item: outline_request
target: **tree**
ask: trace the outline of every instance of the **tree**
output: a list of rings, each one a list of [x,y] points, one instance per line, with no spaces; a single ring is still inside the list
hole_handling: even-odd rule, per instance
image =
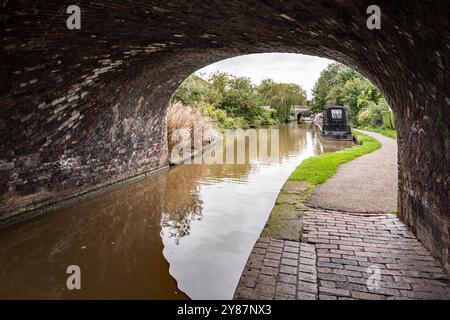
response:
[[[231,77],[228,82],[227,89],[224,93],[223,99],[220,107],[233,117],[241,117],[247,120],[251,126],[256,125],[256,120],[261,114],[261,99],[256,89],[249,78],[241,77]]]
[[[233,76],[229,74],[220,72],[216,72],[209,77],[208,82],[195,75],[188,77],[180,86],[173,95],[173,102],[180,102],[184,104],[201,108],[202,112],[223,127],[229,128],[258,126],[264,124],[268,125],[283,121],[289,116],[292,105],[306,105],[307,101],[305,92],[300,86],[295,84],[277,83],[271,80],[264,80],[259,86],[255,86],[249,78]],[[271,105],[272,109],[268,110],[262,107],[264,105]]]
[[[186,105],[196,105],[204,100],[207,95],[209,90],[210,84],[196,75],[191,75],[183,82],[175,92],[172,99],[175,102],[180,102]]]
[[[312,101],[311,109],[315,112],[320,112],[328,105],[343,105],[342,97],[343,98],[342,90],[346,82],[347,82],[353,79],[362,78],[360,74],[353,70],[339,63],[332,63],[327,68],[322,71],[321,75],[315,85],[313,92],[314,97]]]
[[[215,107],[220,107],[222,103],[225,94],[228,88],[231,76],[229,74],[221,72],[216,72],[209,77],[208,81],[210,84],[210,89],[207,94],[206,101]]]
[[[371,102],[377,104],[381,96],[380,91],[371,83],[367,79],[363,78],[357,78],[347,81],[342,90],[342,101],[344,105],[348,107],[349,111],[350,120],[356,124],[358,115],[362,110],[368,107]]]
[[[383,113],[390,110],[389,106],[384,98],[380,98],[378,104],[373,101],[369,101],[367,106],[358,114],[357,120],[358,124],[362,126],[375,127],[383,127]]]
[[[307,99],[306,92],[299,85],[290,83],[277,83],[270,79],[267,79],[262,81],[258,88],[259,93],[261,94],[263,103],[272,107],[272,108],[277,110],[277,116],[280,121],[285,121],[289,117],[290,111],[292,106],[297,105],[307,105]]]
[[[342,105],[347,107],[349,111],[349,115],[351,123],[357,123],[359,113],[366,109],[372,102],[376,105],[382,96],[381,92],[368,80],[355,71],[341,64],[335,63],[330,65],[322,72],[320,77],[316,83],[314,89],[314,96],[312,104],[312,110],[316,112],[322,111],[326,105]]]

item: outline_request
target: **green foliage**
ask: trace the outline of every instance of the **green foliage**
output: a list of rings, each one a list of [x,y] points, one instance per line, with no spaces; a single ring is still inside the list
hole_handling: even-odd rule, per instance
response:
[[[377,103],[380,98],[381,94],[377,88],[367,80],[364,78],[355,78],[345,83],[345,84],[342,90],[342,100],[344,105],[348,107],[350,120],[351,122],[356,123],[357,118],[359,113],[364,109],[372,102]]]
[[[199,77],[194,75],[192,75],[185,79],[185,81],[179,87],[175,92],[172,99],[173,101],[180,102],[185,105],[196,105],[201,102],[205,100],[209,92],[210,85],[205,81]]]
[[[228,82],[228,88],[223,93],[222,100],[219,107],[227,112],[227,114],[233,117],[245,119],[251,127],[258,124],[260,115],[264,112],[261,107],[262,103],[260,97],[257,93],[256,89],[251,82],[249,78],[240,77],[238,78],[230,78]]]
[[[357,123],[361,126],[376,127],[383,127],[383,119],[382,115],[384,111],[389,111],[389,107],[384,101],[384,99],[377,104],[373,101],[369,101],[367,106],[360,112],[357,119]]]
[[[286,84],[273,82],[272,80],[266,80],[259,86],[255,86],[248,77],[235,77],[225,73],[217,72],[210,76],[207,82],[196,75],[192,75],[183,82],[174,94],[173,98],[173,102],[181,102],[186,105],[197,106],[201,108],[203,113],[211,118],[220,126],[226,128],[243,128],[254,127],[262,125],[272,125],[284,120],[289,116],[291,105],[303,105],[307,104],[305,91],[299,86],[294,84]],[[262,107],[264,105],[272,105],[269,109]]]
[[[314,97],[312,103],[312,108],[314,112],[321,112],[326,105],[341,105],[346,106],[349,112],[349,119],[352,124],[359,127],[376,128],[384,128],[392,130],[388,134],[392,136],[395,134],[393,116],[389,106],[379,90],[369,81],[360,74],[341,64],[335,63],[327,67],[322,73],[314,88]]]
[[[330,65],[322,72],[320,77],[316,83],[313,91],[314,97],[311,104],[311,108],[313,112],[320,112],[328,105],[343,105],[342,96],[343,98],[342,90],[345,84],[349,81],[358,78],[363,78],[360,74],[353,70],[341,64],[334,63]]]
[[[329,105],[342,105],[347,107],[349,111],[349,118],[352,123],[357,123],[357,118],[359,113],[368,106],[370,102],[377,103],[382,96],[379,90],[371,83],[360,74],[353,70],[341,64],[335,63],[327,67],[322,73],[314,88],[314,98],[312,102],[312,111],[319,112]]]
[[[379,133],[383,135],[393,139],[397,139],[397,133],[395,129],[394,116],[392,111],[384,98],[380,98],[378,104],[370,102],[368,107],[361,112],[358,116],[358,128]]]
[[[219,127],[227,129],[242,128],[249,128],[249,126],[245,119],[237,117],[229,117],[225,110],[215,108],[212,104],[201,104],[202,113],[206,116],[212,119],[214,123],[216,123]]]
[[[295,105],[299,105],[303,106],[307,104],[306,92],[298,85],[290,83],[277,83],[270,79],[264,79],[258,87],[258,91],[262,98],[264,104],[269,105],[276,110],[278,119],[280,121],[284,121],[290,116],[291,107]]]
[[[395,129],[395,123],[393,111],[389,109],[382,112],[383,123],[383,127],[387,129]]]
[[[292,174],[289,180],[294,181],[304,181],[313,185],[321,184],[325,182],[335,174],[339,166],[356,158],[365,154],[373,152],[381,147],[381,143],[375,139],[361,133],[354,133],[357,139],[358,143],[356,146],[332,153],[326,153],[311,157],[303,161]]]

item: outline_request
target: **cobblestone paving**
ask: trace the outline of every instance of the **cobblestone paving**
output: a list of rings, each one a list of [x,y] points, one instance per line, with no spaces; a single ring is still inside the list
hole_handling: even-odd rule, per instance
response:
[[[315,300],[317,297],[317,287],[316,256],[314,245],[306,244],[290,241],[284,241],[265,238],[259,238],[249,258],[245,269],[235,294],[235,299],[278,299],[289,300],[304,299]]]
[[[304,218],[304,224],[302,242],[297,242],[260,238],[253,249],[235,293],[235,299],[347,299],[450,299],[450,280],[441,267],[401,221],[395,215],[370,215],[345,213],[333,211],[308,210]],[[379,270],[380,277],[376,278]]]

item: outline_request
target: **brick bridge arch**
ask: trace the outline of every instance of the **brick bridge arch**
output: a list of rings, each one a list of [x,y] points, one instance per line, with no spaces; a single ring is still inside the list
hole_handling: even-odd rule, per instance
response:
[[[0,216],[4,221],[22,215],[23,208],[34,209],[38,203],[47,204],[143,171],[152,170],[167,163],[165,112],[172,93],[185,77],[201,67],[222,59],[249,53],[276,52],[300,53],[330,58],[357,69],[381,89],[396,113],[399,138],[399,214],[435,256],[450,270],[450,211],[449,207],[450,117],[450,8],[447,1],[407,1],[395,3],[385,0],[376,1],[382,10],[382,30],[369,31],[366,27],[366,10],[372,1],[350,0],[258,1],[254,0],[200,1],[195,0],[126,2],[122,1],[76,1],[81,9],[81,30],[68,30],[66,26],[67,8],[72,1],[57,2],[46,0],[33,2],[15,0],[2,2],[0,9],[1,34],[0,139]]]

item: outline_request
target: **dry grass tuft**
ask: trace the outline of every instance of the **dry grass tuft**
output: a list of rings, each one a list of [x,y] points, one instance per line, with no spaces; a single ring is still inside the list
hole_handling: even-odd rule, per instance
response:
[[[180,138],[174,137],[178,130],[186,129],[190,136],[190,141],[182,141],[183,144],[191,144],[191,151],[197,143],[200,144],[200,139],[203,148],[213,142],[214,138],[214,134],[212,133],[213,125],[212,120],[208,117],[204,116],[199,108],[190,106],[187,106],[180,103],[175,103],[170,106],[168,110],[168,138],[169,150],[170,154],[174,147],[180,143]],[[195,128],[196,129],[203,134],[198,134],[194,135]]]

